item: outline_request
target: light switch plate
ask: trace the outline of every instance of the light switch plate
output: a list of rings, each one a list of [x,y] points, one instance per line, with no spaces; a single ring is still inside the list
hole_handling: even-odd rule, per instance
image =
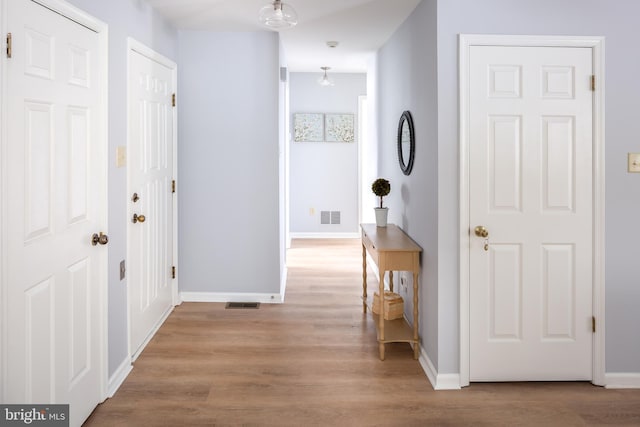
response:
[[[640,153],[628,153],[628,172],[631,173],[640,173]]]
[[[117,146],[116,151],[116,167],[124,167],[126,164],[126,146]]]

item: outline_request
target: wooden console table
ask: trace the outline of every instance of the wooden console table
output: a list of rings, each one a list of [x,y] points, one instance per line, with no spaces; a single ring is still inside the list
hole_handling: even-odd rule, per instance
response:
[[[376,324],[380,359],[385,360],[385,342],[406,342],[414,344],[414,358],[418,360],[419,354],[418,315],[418,277],[420,270],[419,256],[422,249],[397,226],[389,223],[387,227],[378,227],[374,224],[361,224],[362,233],[363,277],[363,312],[367,313],[367,308],[372,305],[372,299],[368,300],[367,289],[367,267],[366,254],[369,253],[378,267],[380,280],[379,288],[380,304],[379,315],[372,313]],[[390,291],[393,291],[393,271],[409,271],[413,273],[413,326],[409,326],[404,318],[392,320],[384,320],[384,297],[384,279],[386,271],[389,271],[389,279]]]

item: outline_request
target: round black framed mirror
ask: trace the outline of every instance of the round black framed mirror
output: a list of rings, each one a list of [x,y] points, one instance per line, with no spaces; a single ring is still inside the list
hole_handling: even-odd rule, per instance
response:
[[[401,170],[405,175],[409,175],[411,172],[413,167],[415,154],[415,145],[414,124],[410,111],[404,111],[401,116],[399,122],[397,136],[397,146],[398,158]]]

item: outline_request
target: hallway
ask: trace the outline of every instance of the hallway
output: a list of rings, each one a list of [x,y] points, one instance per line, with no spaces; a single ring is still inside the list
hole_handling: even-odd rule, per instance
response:
[[[302,425],[364,426],[487,425],[640,425],[640,390],[607,390],[584,383],[534,383],[476,384],[461,391],[434,391],[418,362],[413,359],[409,344],[387,344],[387,361],[379,362],[373,321],[361,313],[361,247],[358,240],[295,240],[289,252],[289,277],[285,305],[262,304],[259,309],[226,310],[223,303],[184,303],[175,310],[136,362],[133,371],[113,398],[98,407],[85,425],[91,426]],[[368,277],[372,282],[376,278],[370,270]]]

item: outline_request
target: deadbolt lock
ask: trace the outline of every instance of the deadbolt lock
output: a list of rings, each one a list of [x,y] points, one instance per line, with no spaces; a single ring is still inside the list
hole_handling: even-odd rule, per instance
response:
[[[140,198],[138,194],[139,193],[133,193],[132,200],[135,204]]]
[[[132,220],[133,223],[138,223],[136,222],[144,223],[146,219],[147,218],[143,215],[134,214]]]

